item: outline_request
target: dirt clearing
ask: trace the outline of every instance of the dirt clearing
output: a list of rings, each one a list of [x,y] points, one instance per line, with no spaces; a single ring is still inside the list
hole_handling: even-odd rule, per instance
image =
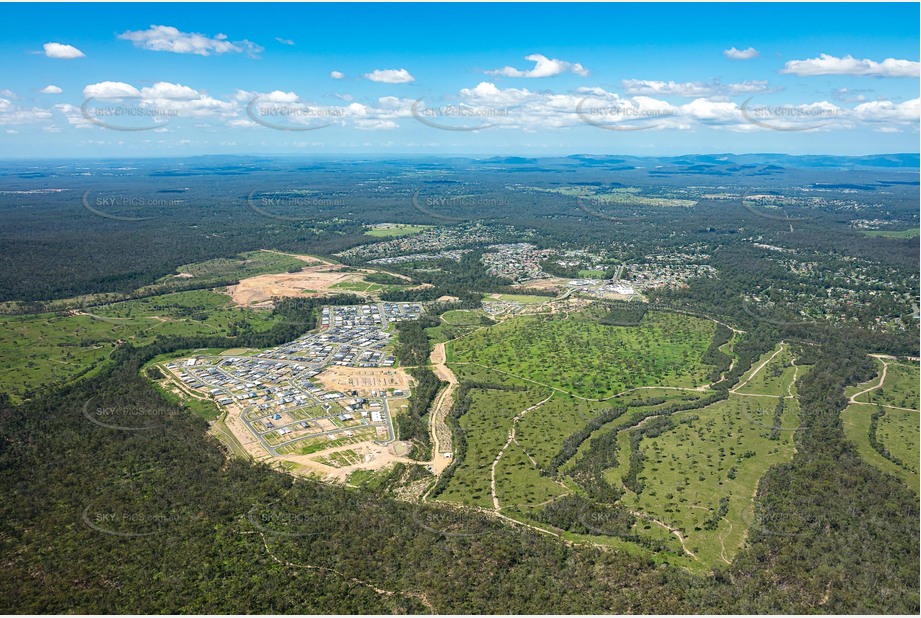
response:
[[[343,391],[350,393],[356,390],[359,396],[370,396],[372,391],[378,392],[384,389],[402,390],[404,394],[408,392],[411,384],[411,377],[401,368],[360,368],[333,366],[320,373],[315,379],[320,382],[325,389]]]

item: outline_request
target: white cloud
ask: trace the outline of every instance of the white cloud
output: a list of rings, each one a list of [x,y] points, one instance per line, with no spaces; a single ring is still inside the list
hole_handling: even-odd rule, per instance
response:
[[[398,128],[398,124],[392,120],[374,119],[357,119],[355,123],[356,128],[362,130],[386,130]]]
[[[84,87],[83,92],[85,99],[138,99],[136,105],[141,108],[162,113],[169,116],[177,116],[200,117],[204,116],[225,117],[232,117],[239,114],[239,100],[248,93],[238,91],[234,100],[228,101],[219,100],[188,86],[166,82],[158,82],[153,85],[139,89],[127,83],[106,81]]]
[[[334,79],[343,79],[345,76],[345,74],[339,71],[334,70],[330,72],[329,77],[333,78]]]
[[[154,51],[163,51],[182,54],[192,54],[204,56],[215,54],[246,52],[249,56],[254,56],[265,49],[260,46],[245,39],[237,42],[230,42],[225,34],[218,34],[212,37],[198,33],[185,33],[172,26],[152,25],[148,30],[128,31],[118,35],[119,39],[132,41],[136,47]]]
[[[263,93],[239,90],[233,95],[235,100],[248,103],[257,97],[260,102],[281,103],[294,103],[298,101],[298,95],[293,92],[286,92],[277,90],[267,93]]]
[[[140,92],[141,96],[146,99],[160,99],[183,100],[188,101],[202,98],[200,93],[194,89],[180,84],[174,84],[166,82],[157,82],[153,86],[142,88]]]
[[[702,82],[685,82],[645,80],[630,79],[621,81],[627,93],[632,94],[697,97],[712,96],[729,96],[743,94],[767,93],[772,90],[768,82],[761,80],[753,80],[723,85],[717,79],[710,83]]]
[[[63,103],[54,106],[54,109],[64,115],[69,125],[79,128],[88,128],[94,125],[88,119],[83,116],[80,108],[71,104]]]
[[[55,85],[47,85],[46,87],[42,88],[39,92],[46,94],[60,94],[64,91],[59,87]]]
[[[856,59],[849,55],[841,58],[822,53],[820,57],[803,60],[793,60],[787,62],[781,72],[801,76],[841,75],[887,77],[921,77],[921,63],[913,61],[888,58],[879,63],[868,59]]]
[[[581,76],[586,76],[590,73],[580,63],[573,63],[557,59],[550,59],[541,54],[531,54],[523,59],[536,63],[534,67],[528,70],[520,70],[510,66],[506,66],[501,69],[486,71],[487,74],[500,76],[513,77],[535,78],[552,77],[563,73],[569,71]]]
[[[401,69],[397,70],[391,69],[379,70],[375,70],[370,73],[365,74],[366,78],[372,81],[386,83],[408,83],[414,81],[414,77],[405,69]]]
[[[723,54],[727,58],[734,60],[748,60],[759,56],[760,54],[757,50],[752,47],[750,47],[744,50],[739,50],[732,46],[730,49],[724,50]]]
[[[712,93],[712,86],[701,82],[691,82],[681,83],[673,81],[663,82],[664,81],[627,79],[621,82],[628,94],[651,94],[667,96],[668,95],[691,96],[706,96]]]
[[[106,98],[129,97],[136,97],[140,96],[140,92],[132,85],[121,82],[106,81],[85,86],[83,90],[83,94],[85,98]]]
[[[916,98],[900,103],[896,103],[887,100],[862,103],[856,106],[853,111],[856,119],[872,122],[878,122],[882,121],[891,122],[911,123],[917,125],[921,116],[921,99]]]
[[[294,41],[290,39],[286,39],[279,37],[275,37],[275,40],[284,45],[292,46],[295,45]]]
[[[234,128],[253,128],[261,126],[255,122],[251,120],[245,119],[236,119],[228,122],[227,126]]]
[[[61,59],[72,59],[85,57],[84,53],[75,47],[70,45],[57,43],[58,42],[50,42],[43,45],[45,55],[50,58]]]
[[[7,99],[0,98],[0,125],[9,125],[26,124],[44,121],[53,119],[50,111],[43,109],[34,107],[30,109],[21,109],[16,107],[13,102]]]

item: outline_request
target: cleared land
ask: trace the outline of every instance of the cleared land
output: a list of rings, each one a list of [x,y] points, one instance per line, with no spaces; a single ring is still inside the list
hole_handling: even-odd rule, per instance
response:
[[[753,521],[753,497],[760,479],[770,467],[790,459],[794,451],[791,431],[781,431],[772,441],[770,424],[776,404],[776,398],[747,398],[731,395],[728,400],[697,410],[679,413],[669,418],[670,427],[658,436],[642,439],[639,448],[645,460],[634,485],[638,492],[627,490],[622,500],[623,504],[677,530],[685,539],[684,546],[703,564],[730,563],[744,541],[749,526]],[[631,454],[629,439],[620,440],[619,467],[606,475],[610,481],[620,482],[627,473]],[[798,417],[796,403],[788,403],[779,420],[782,427],[796,427]]]
[[[904,364],[885,359],[878,358],[876,362],[881,363],[885,376],[883,383],[876,388],[870,388],[854,396],[854,402],[917,410],[919,406],[919,369],[917,365]]]
[[[868,382],[848,389],[846,394],[850,397],[850,404],[842,413],[842,421],[846,437],[856,445],[858,452],[867,462],[885,472],[902,479],[915,491],[919,493],[919,459],[921,436],[919,429],[919,369],[917,364],[900,361],[890,357],[874,357],[880,368],[879,374]],[[875,414],[879,415],[875,430],[876,449],[871,442],[872,419]]]
[[[716,331],[711,321],[678,314],[650,312],[637,327],[601,326],[591,310],[549,317],[523,316],[481,329],[445,346],[452,355],[448,363],[462,382],[498,385],[508,390],[476,388],[469,391],[469,407],[459,422],[467,443],[467,452],[438,500],[499,511],[526,524],[539,525],[544,512],[576,512],[576,531],[588,508],[606,508],[593,502],[596,489],[579,486],[596,468],[615,493],[620,517],[632,516],[635,523],[615,534],[596,529],[589,534],[558,530],[564,537],[661,555],[698,572],[733,561],[755,520],[753,501],[759,481],[770,467],[790,460],[794,452],[793,433],[800,424],[795,382],[811,368],[797,365],[789,344],[783,343],[760,358],[739,381],[738,392],[702,408],[675,412],[673,407],[714,395],[703,384],[707,367],[699,361]],[[596,425],[594,432],[570,449],[568,459],[559,460],[562,444],[600,417],[613,419]],[[541,473],[562,463],[558,479]],[[590,399],[581,394],[606,394],[606,400]],[[639,541],[625,541],[631,534]]]
[[[411,378],[404,370],[397,368],[366,368],[331,366],[316,376],[314,380],[319,382],[328,390],[333,391],[337,390],[350,393],[354,390],[361,396],[370,396],[372,391],[378,392],[383,389],[408,391],[411,383]]]
[[[440,500],[493,509],[491,486],[491,475],[492,465],[500,451],[506,443],[513,419],[522,411],[546,398],[550,392],[545,389],[532,388],[522,391],[474,389],[469,393],[470,408],[460,419],[460,426],[467,440],[467,449],[462,463],[455,471],[446,489],[438,498]]]
[[[117,346],[119,341],[140,345],[151,342],[158,335],[188,336],[229,334],[234,325],[248,324],[255,330],[268,330],[274,323],[267,312],[238,308],[225,295],[203,290],[162,295],[138,300],[124,301],[83,310],[73,310],[65,314],[47,313],[18,316],[0,316],[0,390],[10,393],[16,399],[24,397],[37,388],[65,383],[100,366]]]
[[[364,235],[375,237],[383,237],[381,238],[404,236],[415,234],[431,227],[430,226],[405,224],[379,224],[372,225],[370,230],[366,231]]]
[[[715,331],[715,324],[708,320],[670,313],[649,312],[638,327],[601,326],[589,313],[561,314],[542,317],[523,316],[477,331],[464,338],[447,344],[448,359],[451,366],[472,363],[528,379],[586,398],[596,399],[608,397],[637,386],[672,386],[694,388],[706,383],[707,368],[700,360]]]
[[[901,239],[906,238],[913,238],[918,237],[921,232],[921,229],[916,228],[898,231],[882,230],[868,230],[862,231],[863,234],[874,237],[893,238]]]
[[[884,409],[884,414],[878,422],[877,439],[889,452],[900,460],[900,465],[886,458],[871,445],[869,438],[873,413],[878,410],[875,406],[850,404],[842,413],[842,422],[846,437],[853,442],[862,458],[875,467],[902,480],[916,492],[920,491],[921,477],[918,470],[919,438],[919,413],[898,410]]]

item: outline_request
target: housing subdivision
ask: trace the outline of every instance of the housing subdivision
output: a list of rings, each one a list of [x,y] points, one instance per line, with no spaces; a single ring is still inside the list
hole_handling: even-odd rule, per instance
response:
[[[394,402],[405,404],[410,394],[411,381],[390,352],[391,334],[387,328],[392,322],[417,319],[424,311],[419,303],[382,303],[322,307],[319,328],[291,342],[253,354],[242,355],[203,355],[162,363],[161,368],[188,391],[209,397],[241,422],[269,457],[311,454],[341,446],[363,442],[390,443],[396,439],[391,413]]]

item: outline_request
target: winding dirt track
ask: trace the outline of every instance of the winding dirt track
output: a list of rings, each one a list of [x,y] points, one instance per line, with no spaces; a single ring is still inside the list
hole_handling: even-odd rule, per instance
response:
[[[491,466],[491,491],[493,504],[496,511],[500,511],[501,507],[496,490],[496,467],[505,451],[512,442],[516,442],[515,437],[517,422],[529,412],[541,406],[552,398],[553,392],[548,397],[541,401],[520,412],[513,418],[507,441],[497,455]]]
[[[429,428],[433,443],[433,456],[429,464],[434,474],[439,475],[447,468],[452,459],[444,457],[444,454],[453,452],[453,443],[452,434],[446,423],[447,416],[453,404],[455,392],[458,386],[458,381],[455,375],[445,364],[446,360],[445,343],[435,345],[430,355],[433,371],[438,378],[447,384],[437,396],[430,412]]]

